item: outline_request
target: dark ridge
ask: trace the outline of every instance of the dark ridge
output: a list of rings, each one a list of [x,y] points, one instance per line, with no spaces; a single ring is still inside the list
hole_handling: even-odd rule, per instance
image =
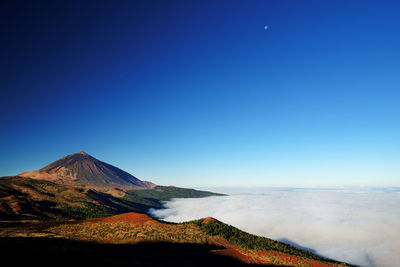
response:
[[[259,266],[274,266],[272,265],[260,265],[246,264],[228,256],[218,255],[210,251],[220,248],[212,245],[189,244],[162,242],[145,242],[133,244],[105,244],[67,240],[63,239],[29,238],[0,238],[0,249],[5,256],[3,260],[9,259],[13,266],[86,266],[138,266],[183,267],[192,266],[196,267],[211,266],[228,266],[232,267]]]

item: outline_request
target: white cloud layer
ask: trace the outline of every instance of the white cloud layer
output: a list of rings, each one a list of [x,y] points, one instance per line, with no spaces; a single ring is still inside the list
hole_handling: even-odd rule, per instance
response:
[[[400,190],[363,190],[359,189],[345,190],[274,189],[258,194],[241,194],[219,197],[212,197],[196,199],[176,199],[165,203],[166,209],[151,211],[154,216],[167,221],[179,222],[211,216],[247,232],[279,240],[285,240],[313,250],[318,254],[334,259],[363,266],[395,266],[400,263]]]

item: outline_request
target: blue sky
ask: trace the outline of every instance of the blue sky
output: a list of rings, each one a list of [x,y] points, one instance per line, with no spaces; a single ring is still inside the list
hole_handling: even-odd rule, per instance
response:
[[[398,33],[400,6],[396,1],[127,1],[41,2],[2,2],[0,18],[2,39],[0,50],[0,105],[0,175],[15,175],[24,171],[38,169],[63,156],[83,150],[97,158],[119,167],[140,178],[166,185],[189,186],[257,186],[380,185],[387,186],[400,185],[400,37]]]

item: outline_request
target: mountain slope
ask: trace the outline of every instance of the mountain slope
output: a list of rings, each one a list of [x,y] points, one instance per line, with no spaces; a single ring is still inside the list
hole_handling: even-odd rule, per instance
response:
[[[40,220],[57,220],[80,219],[102,217],[117,214],[135,211],[136,212],[146,213],[150,208],[162,208],[161,201],[179,197],[204,197],[212,195],[221,195],[209,192],[182,188],[157,186],[152,189],[141,189],[125,191],[113,189],[107,192],[102,192],[97,190],[57,184],[49,181],[18,177],[2,177],[0,180],[0,221]]]
[[[99,189],[114,188],[149,188],[154,187],[153,183],[141,180],[126,172],[114,166],[98,160],[95,158],[82,151],[75,154],[68,155],[48,165],[37,171],[31,171],[20,174],[18,176],[41,180],[46,180],[61,184],[82,187]]]
[[[228,259],[233,258],[240,262],[248,264],[261,264],[271,266],[312,266],[317,267],[350,266],[346,264],[324,258],[306,251],[289,246],[280,242],[261,237],[253,236],[237,229],[235,233],[241,236],[247,236],[246,246],[233,242],[224,237],[224,232],[231,232],[233,228],[212,218],[178,224],[168,223],[158,221],[145,214],[129,213],[109,217],[72,222],[39,224],[26,226],[4,228],[0,230],[0,238],[25,237],[39,237],[43,238],[84,242],[95,242],[93,243],[86,243],[85,248],[91,244],[134,244],[139,247],[143,244],[163,244],[164,250],[172,252],[172,248],[180,244],[179,249],[175,250],[176,256],[166,253],[160,261],[159,253],[156,246],[149,245],[148,249],[142,250],[140,254],[146,258],[145,262],[140,262],[140,266],[165,266],[165,263],[180,261],[184,258],[188,248],[192,247],[190,257],[182,266],[214,266],[214,261],[218,255]],[[129,266],[136,257],[131,254],[136,250],[132,246],[132,251],[128,253],[130,257],[124,266]],[[209,257],[210,261],[195,264],[201,259],[208,254],[213,254],[215,257]],[[221,266],[233,266],[227,262]],[[269,245],[260,247],[261,242]],[[8,244],[13,243],[11,239],[7,239]],[[211,228],[216,230],[210,233]]]
[[[111,195],[91,189],[78,188],[66,185],[61,185],[50,182],[19,177],[4,177],[0,179],[0,220],[57,220],[80,219],[107,216],[132,211],[145,212],[150,208],[154,207],[150,201],[140,201],[134,202],[115,197]]]

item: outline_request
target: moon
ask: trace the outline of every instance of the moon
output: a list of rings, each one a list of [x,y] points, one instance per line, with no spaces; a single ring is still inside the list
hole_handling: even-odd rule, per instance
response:
[[[266,30],[270,27],[267,25],[265,25],[264,28]]]

